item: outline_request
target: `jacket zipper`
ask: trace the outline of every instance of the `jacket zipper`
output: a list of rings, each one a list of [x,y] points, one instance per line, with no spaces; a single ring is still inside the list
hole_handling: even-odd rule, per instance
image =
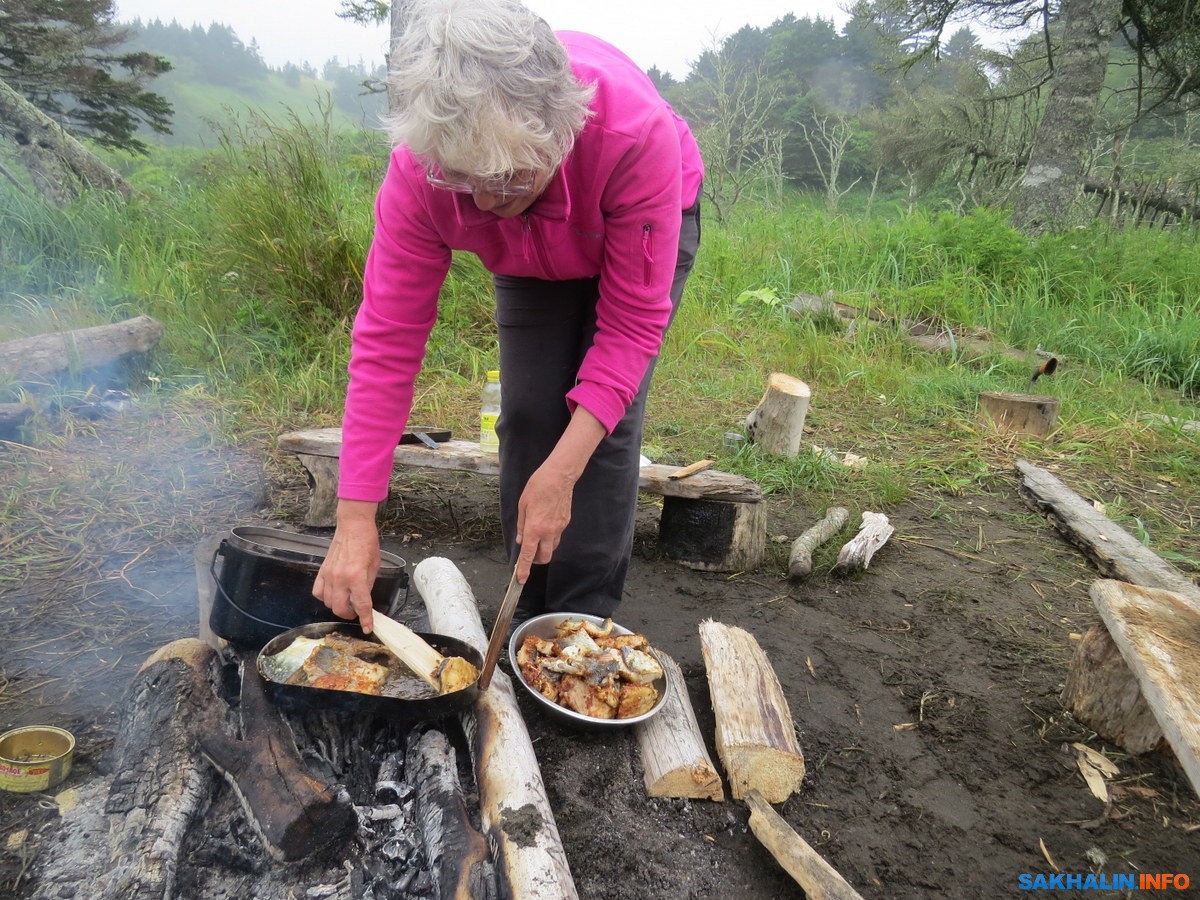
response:
[[[644,268],[643,277],[643,286],[649,287],[651,283],[653,256],[652,229],[651,224],[645,224],[642,230],[642,247]]]

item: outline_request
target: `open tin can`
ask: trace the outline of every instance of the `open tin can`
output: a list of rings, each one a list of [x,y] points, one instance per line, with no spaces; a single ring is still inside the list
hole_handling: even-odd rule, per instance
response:
[[[53,726],[29,726],[11,730],[0,736],[0,789],[13,792],[35,792],[47,790],[60,784],[70,772],[75,746],[75,738],[69,731]]]

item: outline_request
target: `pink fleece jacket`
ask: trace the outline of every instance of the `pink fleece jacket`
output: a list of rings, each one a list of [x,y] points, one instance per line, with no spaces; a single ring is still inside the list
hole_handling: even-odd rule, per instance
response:
[[[376,228],[365,268],[363,300],[354,323],[340,467],[339,497],[352,500],[379,501],[386,496],[393,451],[405,427],[413,399],[414,384],[437,313],[437,301],[454,250],[473,252],[492,273],[555,280],[599,277],[598,330],[565,403],[586,408],[611,432],[633,399],[650,360],[658,353],[671,309],[669,292],[675,268],[682,211],[696,202],[704,172],[699,151],[686,123],[661,99],[649,78],[620,51],[592,36],[560,32],[577,79],[597,85],[590,118],[572,150],[539,199],[522,216],[506,219],[476,208],[470,196],[434,189],[426,183],[424,163],[403,146],[396,149],[376,200]]]

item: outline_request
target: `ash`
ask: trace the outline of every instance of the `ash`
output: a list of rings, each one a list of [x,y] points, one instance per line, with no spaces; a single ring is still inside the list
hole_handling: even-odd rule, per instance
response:
[[[216,900],[251,897],[257,900],[398,900],[435,897],[440,894],[419,825],[415,773],[406,773],[406,755],[427,730],[442,730],[451,746],[458,744],[457,760],[467,759],[457,720],[410,728],[377,720],[346,720],[326,714],[285,714],[311,776],[347,794],[358,816],[358,830],[349,843],[322,856],[288,864],[273,860],[230,786],[215,773],[208,802],[191,823],[178,855],[174,889],[169,895],[180,900]],[[32,898],[43,900],[109,896],[105,888],[108,834],[114,823],[103,811],[113,776],[102,776],[58,797],[60,818],[47,824],[39,837],[40,857],[34,864]],[[471,769],[459,762],[459,776],[468,798],[475,798]]]

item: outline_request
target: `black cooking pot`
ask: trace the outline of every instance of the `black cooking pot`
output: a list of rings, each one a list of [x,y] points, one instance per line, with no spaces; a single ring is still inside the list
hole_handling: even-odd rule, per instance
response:
[[[214,633],[237,647],[257,649],[277,635],[299,626],[331,619],[333,615],[312,593],[315,577],[329,550],[330,539],[263,527],[236,527],[218,546],[210,566],[216,589],[208,624]],[[405,560],[393,554],[382,551],[380,569],[372,589],[372,606],[385,613],[394,612],[407,598],[409,581]],[[218,571],[217,560],[223,561]]]
[[[268,696],[280,707],[294,711],[309,710],[350,714],[380,714],[392,719],[415,720],[433,720],[461,712],[473,704],[479,693],[478,681],[458,691],[422,699],[405,699],[298,685],[291,685],[271,680],[264,667],[264,659],[285,650],[298,636],[316,640],[333,633],[340,633],[362,640],[378,642],[374,635],[364,635],[359,624],[352,622],[325,622],[301,626],[274,637],[263,646],[257,655],[257,669],[265,685]],[[483,663],[482,655],[468,643],[446,635],[420,633],[421,637],[445,656],[461,656],[480,669]]]

